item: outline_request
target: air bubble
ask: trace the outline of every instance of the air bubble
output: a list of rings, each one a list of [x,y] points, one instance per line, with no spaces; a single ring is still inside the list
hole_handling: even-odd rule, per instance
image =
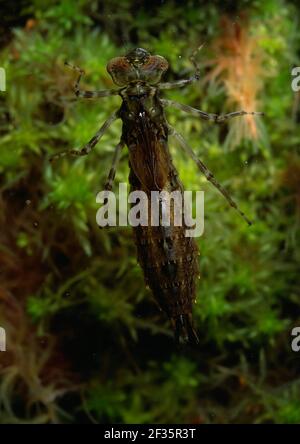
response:
[[[26,205],[28,205],[28,207],[31,203],[31,199],[30,201],[29,199],[25,201]]]

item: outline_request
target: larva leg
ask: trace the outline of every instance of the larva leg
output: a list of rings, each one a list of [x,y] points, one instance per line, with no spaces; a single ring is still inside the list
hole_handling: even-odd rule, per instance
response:
[[[124,147],[125,143],[121,140],[116,147],[114,152],[112,165],[111,166],[104,188],[106,191],[110,191],[112,188],[112,184],[114,180],[116,172],[116,169],[120,159],[122,148]]]
[[[196,54],[200,51],[203,46],[202,44],[200,47],[195,50],[189,58],[193,65],[195,69],[194,75],[188,79],[184,79],[172,82],[168,82],[159,84],[159,89],[169,89],[178,88],[182,87],[199,80],[200,78],[200,68],[197,62],[196,61]]]
[[[73,149],[64,151],[51,156],[49,160],[52,162],[54,160],[58,159],[67,155],[78,156],[83,156],[89,154],[110,126],[118,117],[116,112],[106,120],[102,126],[97,132],[95,135],[82,149],[78,150]]]
[[[212,183],[219,191],[225,198],[232,207],[236,209],[236,210],[243,218],[248,224],[248,225],[252,225],[252,223],[243,212],[239,209],[237,204],[231,197],[229,193],[221,186],[214,176],[201,160],[197,158],[197,157],[191,148],[185,140],[182,135],[177,132],[173,127],[169,126],[170,135],[174,135],[174,136],[178,141],[180,145],[189,156],[194,160],[201,172],[205,175],[206,179]]]
[[[65,62],[65,65],[78,72],[79,74],[78,78],[75,83],[74,87],[74,91],[76,96],[82,98],[98,98],[116,95],[119,93],[119,90],[110,90],[90,91],[86,91],[80,90],[79,85],[81,79],[85,72],[82,69],[67,62]]]
[[[164,107],[171,106],[183,111],[200,117],[201,119],[215,122],[220,123],[235,117],[246,115],[265,115],[261,112],[252,112],[240,111],[232,112],[227,114],[221,115],[211,113],[207,113],[203,111],[199,110],[188,105],[182,104],[172,100],[161,99],[160,101]]]

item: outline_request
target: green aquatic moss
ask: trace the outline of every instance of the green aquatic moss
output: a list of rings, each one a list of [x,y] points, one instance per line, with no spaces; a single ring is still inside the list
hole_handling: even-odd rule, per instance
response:
[[[0,369],[0,416],[4,422],[245,423],[299,423],[299,361],[290,346],[290,330],[300,324],[299,273],[299,180],[300,168],[299,95],[291,90],[291,67],[299,64],[300,41],[297,29],[300,13],[289,0],[239,1],[230,7],[222,2],[154,2],[150,11],[145,3],[133,0],[104,2],[63,0],[59,2],[26,1],[12,25],[10,10],[3,14],[3,27],[11,32],[1,47],[0,62],[7,72],[7,90],[0,93],[0,121],[1,227],[0,248],[3,292],[0,297],[0,325],[4,325],[15,349]],[[101,89],[114,87],[105,69],[108,60],[139,45],[164,56],[171,62],[167,80],[189,76],[192,70],[189,55],[201,42],[206,44],[199,54],[202,77],[200,82],[178,91],[166,92],[166,97],[215,113],[233,111],[225,104],[228,93],[224,81],[209,81],[215,39],[221,35],[220,18],[226,14],[233,21],[247,19],[249,34],[257,38],[265,69],[258,109],[266,114],[260,122],[261,136],[257,141],[243,140],[237,145],[231,144],[238,127],[213,125],[175,110],[167,109],[167,118],[187,139],[197,154],[235,197],[241,207],[255,223],[250,229],[200,174],[192,161],[186,158],[174,141],[170,141],[172,155],[186,189],[205,191],[205,233],[198,239],[200,272],[194,316],[200,339],[199,349],[175,348],[169,323],[155,305],[138,266],[131,229],[119,227],[100,230],[96,223],[96,195],[103,187],[121,131],[121,123],[114,124],[89,156],[80,159],[64,158],[51,164],[48,157],[62,150],[80,147],[92,137],[104,121],[120,104],[120,97],[76,101],[71,88],[76,76],[64,66],[65,59],[84,68],[83,88]],[[128,155],[124,150],[114,185],[128,180]],[[23,316],[14,320],[7,308],[18,302]],[[25,378],[29,391],[13,377],[16,367],[18,378]],[[30,355],[23,360],[17,354],[24,349]],[[26,380],[27,358],[30,365],[30,378]],[[41,347],[47,357],[39,362]],[[44,336],[54,340],[42,342]]]

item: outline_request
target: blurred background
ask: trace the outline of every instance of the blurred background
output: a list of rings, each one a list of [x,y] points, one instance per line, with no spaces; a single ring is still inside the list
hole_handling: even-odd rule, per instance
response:
[[[300,158],[299,153],[300,93],[292,90],[291,68],[300,65],[299,7],[296,2],[280,0],[230,2],[226,1],[92,0],[24,0],[17,2],[0,2],[0,66],[6,70],[6,91],[0,91],[0,219],[0,326],[7,330],[7,352],[0,352],[0,423],[300,423],[300,355],[291,350],[291,330],[300,324],[299,273]],[[203,177],[175,143],[170,141],[172,156],[186,190],[205,190],[205,233],[197,240],[201,254],[199,259],[201,278],[198,284],[194,316],[200,339],[200,347],[176,349],[168,320],[158,310],[144,284],[142,272],[137,263],[131,227],[119,227],[100,230],[96,223],[96,193],[102,190],[121,131],[121,122],[114,123],[91,155],[78,159],[64,158],[50,165],[49,156],[65,149],[81,147],[93,136],[104,121],[120,104],[119,96],[98,100],[77,100],[71,90],[77,75],[64,66],[65,59],[87,71],[82,83],[85,89],[101,89],[114,87],[106,69],[106,61],[139,46],[168,58],[170,68],[164,79],[169,81],[190,76],[194,72],[188,57],[202,42],[205,46],[197,56],[201,70],[201,81],[185,88],[165,92],[163,96],[214,113],[224,113],[241,109],[265,111],[265,117],[236,119],[222,125],[213,125],[169,107],[167,119],[187,140],[200,158],[237,200],[241,208],[255,223],[250,228]],[[128,178],[128,154],[125,148],[113,188]]]

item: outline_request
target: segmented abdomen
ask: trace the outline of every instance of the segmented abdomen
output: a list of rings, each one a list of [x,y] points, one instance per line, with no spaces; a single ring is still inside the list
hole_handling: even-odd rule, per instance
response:
[[[181,335],[193,342],[197,342],[198,338],[192,326],[192,309],[196,295],[196,280],[198,276],[198,249],[194,239],[185,236],[186,226],[175,226],[171,208],[170,226],[151,226],[150,222],[147,226],[138,226],[133,228],[137,250],[138,260],[143,270],[146,283],[150,288],[156,301],[162,310],[167,314],[171,321],[177,338]],[[183,193],[183,188],[169,156],[168,163],[165,167],[168,172],[168,178],[164,185],[163,190],[170,193],[177,190]],[[131,186],[131,191],[142,190],[148,195],[148,215],[151,215],[151,191],[146,189],[131,168],[129,179]]]
[[[185,237],[183,227],[141,227],[139,226],[134,228],[139,263],[143,269],[146,283],[150,287],[157,302],[170,318],[174,319],[183,314],[190,314],[195,300],[195,281],[198,273],[197,258],[198,252],[197,247],[193,239]]]

